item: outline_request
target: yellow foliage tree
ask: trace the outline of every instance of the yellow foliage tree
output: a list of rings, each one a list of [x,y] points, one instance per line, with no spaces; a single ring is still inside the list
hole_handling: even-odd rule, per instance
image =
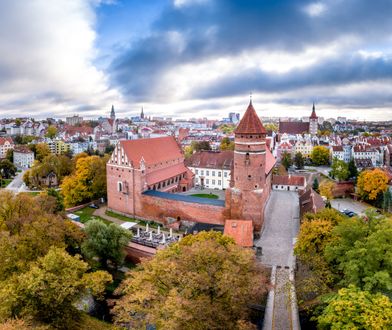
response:
[[[388,185],[388,176],[383,170],[379,169],[375,169],[373,170],[366,170],[360,173],[358,177],[357,184],[357,193],[362,199],[372,201],[376,200],[380,193],[384,193],[388,188],[387,183]]]
[[[320,195],[323,196],[329,200],[333,199],[333,189],[335,185],[332,181],[324,181],[320,184],[319,189]]]

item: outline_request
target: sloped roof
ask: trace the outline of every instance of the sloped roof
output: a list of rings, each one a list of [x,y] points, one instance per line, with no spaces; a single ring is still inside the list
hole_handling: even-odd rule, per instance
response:
[[[272,179],[272,184],[275,185],[285,185],[300,186],[304,186],[305,184],[305,177],[301,176],[287,175],[281,175],[283,176],[278,175],[274,175]]]
[[[165,168],[156,170],[152,172],[147,174],[146,177],[147,184],[150,185],[169,179],[186,172],[187,168],[182,163]]]
[[[235,130],[235,134],[266,134],[266,130],[263,125],[254,108],[252,104],[252,102],[250,102],[248,107],[243,117]]]
[[[235,240],[236,244],[243,247],[253,247],[253,225],[252,220],[226,220],[224,228],[224,234],[231,237]]]
[[[285,133],[293,135],[307,133],[309,130],[309,123],[307,122],[296,122],[280,121],[279,124],[279,133],[281,134]]]
[[[200,151],[193,154],[190,158],[185,161],[185,164],[189,167],[212,168],[216,168],[230,170],[233,162],[234,156],[233,151],[221,151],[217,152],[213,151]]]
[[[7,141],[11,144],[13,144],[13,141],[11,137],[7,137],[3,138],[5,137],[0,137],[0,145],[4,145],[6,141],[7,143]]]
[[[162,137],[146,139],[128,140],[124,140],[119,142],[121,147],[123,148],[129,160],[133,162],[136,167],[143,157],[146,165],[161,163],[171,160],[176,159],[183,157],[182,153],[174,137],[172,136],[168,136],[166,137]]]
[[[273,156],[271,152],[267,147],[266,152],[266,156],[265,173],[268,175],[275,165],[276,164],[276,160],[274,156]]]
[[[312,112],[310,118],[311,119],[317,119],[318,118],[315,111],[315,105],[313,104]]]
[[[323,198],[316,192],[311,188],[310,188],[304,192],[299,198],[300,206],[300,211],[301,217],[306,213],[316,213],[320,210],[324,208],[325,208],[325,204]]]

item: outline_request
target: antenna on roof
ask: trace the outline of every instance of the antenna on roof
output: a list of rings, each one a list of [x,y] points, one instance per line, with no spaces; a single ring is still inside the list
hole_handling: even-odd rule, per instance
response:
[[[250,104],[252,104],[252,91],[250,91]]]

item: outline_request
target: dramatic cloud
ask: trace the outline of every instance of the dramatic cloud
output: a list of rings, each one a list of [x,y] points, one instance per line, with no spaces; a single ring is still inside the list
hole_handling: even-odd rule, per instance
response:
[[[62,117],[77,110],[82,105],[90,109],[95,109],[95,113],[105,107],[109,108],[110,103],[118,99],[118,94],[114,90],[109,90],[104,73],[96,69],[93,63],[96,53],[94,46],[96,35],[94,30],[95,20],[95,7],[99,1],[77,0],[59,0],[53,1],[37,0],[27,1],[0,1],[0,86],[1,90],[0,99],[0,117],[17,115],[34,116],[51,116]]]
[[[373,1],[361,0],[294,1],[288,0],[272,1],[240,0],[182,1],[176,0],[162,12],[161,16],[155,21],[148,36],[133,43],[114,59],[110,67],[111,84],[120,89],[129,102],[140,102],[163,103],[194,99],[232,97],[246,94],[251,90],[256,93],[256,99],[290,105],[290,95],[294,93],[293,101],[303,100],[303,105],[313,99],[319,100],[326,106],[339,105],[356,106],[365,99],[368,108],[391,107],[390,88],[384,96],[373,92],[374,82],[390,84],[392,77],[392,52],[389,45],[392,40],[392,2],[388,0]],[[332,94],[344,88],[347,93],[340,100]],[[309,91],[322,93],[309,96]],[[360,89],[351,87],[360,84]]]

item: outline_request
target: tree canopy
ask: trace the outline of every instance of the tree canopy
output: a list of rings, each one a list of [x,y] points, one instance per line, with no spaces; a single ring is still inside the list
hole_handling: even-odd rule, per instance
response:
[[[348,179],[350,175],[348,164],[342,160],[337,159],[339,158],[334,158],[334,159],[331,166],[331,173],[330,173],[332,177],[337,179],[340,181],[344,181]]]
[[[283,154],[281,156],[281,163],[285,168],[287,172],[288,168],[292,165],[292,159],[291,154],[290,154],[287,152],[283,152]]]
[[[375,201],[379,196],[379,195],[384,193],[388,188],[387,184],[389,180],[387,174],[383,170],[379,169],[374,169],[372,170],[366,170],[360,173],[357,180],[357,193],[363,200],[368,201]]]
[[[232,142],[228,137],[224,137],[221,142],[220,146],[220,150],[224,151],[225,150],[234,150],[235,145],[233,140]]]
[[[302,169],[304,166],[305,161],[303,156],[301,152],[297,152],[295,155],[294,160],[294,164],[297,168],[298,169]]]
[[[159,251],[153,259],[143,261],[129,276],[122,284],[116,293],[124,295],[117,301],[113,310],[117,324],[129,325],[137,329],[144,329],[147,324],[153,324],[159,329],[240,329],[244,325],[250,326],[248,305],[259,302],[262,294],[266,291],[266,279],[262,270],[256,261],[253,252],[237,246],[232,239],[215,232],[202,232],[196,235],[191,235],[163,250]]]
[[[329,163],[329,149],[323,146],[315,146],[312,151],[311,155],[312,163],[317,166],[326,165],[330,164]]]

